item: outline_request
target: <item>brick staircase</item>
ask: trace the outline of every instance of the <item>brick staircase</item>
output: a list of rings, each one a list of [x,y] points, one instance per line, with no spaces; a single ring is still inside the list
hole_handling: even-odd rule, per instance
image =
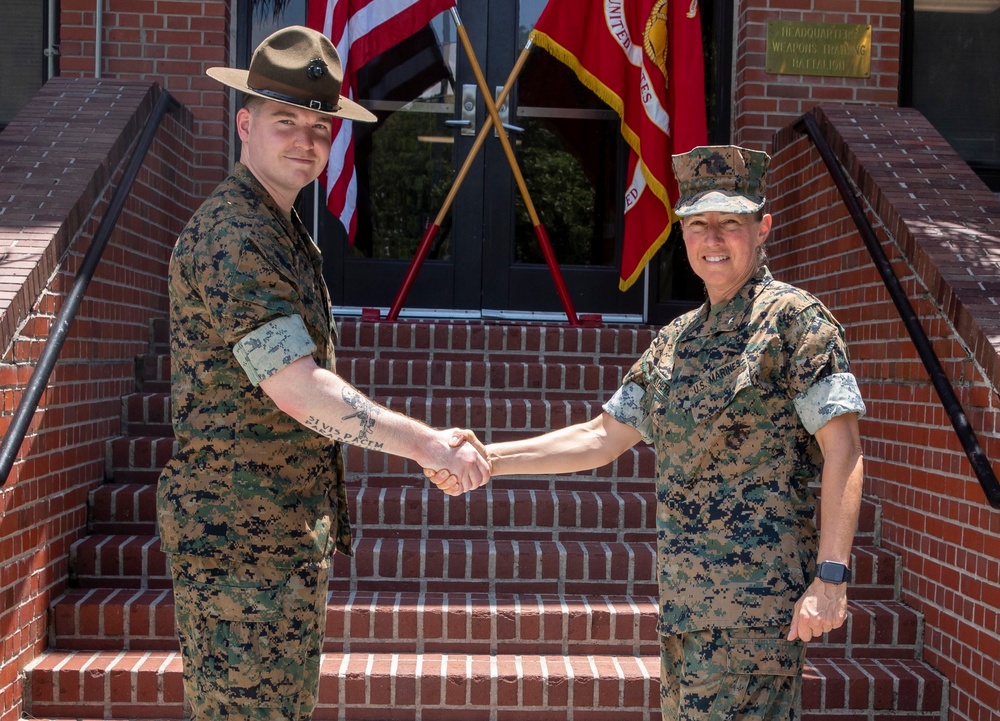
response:
[[[622,721],[658,719],[653,454],[640,445],[609,466],[588,474],[494,480],[486,489],[455,499],[427,487],[413,463],[351,447],[346,455],[357,540],[356,559],[334,558],[317,719],[453,721]],[[156,322],[150,353],[137,361],[137,393],[122,399],[126,435],[108,444],[108,483],[91,494],[89,534],[74,546],[71,561],[71,587],[51,608],[50,649],[27,670],[25,713],[35,719],[171,719],[185,716],[169,579],[155,531],[155,480],[172,451],[165,325]],[[650,328],[573,329],[563,326],[474,323],[362,323],[344,321],[338,346],[338,369],[358,387],[387,406],[437,426],[472,427],[491,441],[519,437],[591,418],[653,335]],[[943,678],[920,660],[922,625],[918,615],[897,600],[897,558],[878,546],[878,507],[866,501],[853,559],[855,579],[849,624],[810,648],[803,695],[804,719],[941,719],[948,709]]]

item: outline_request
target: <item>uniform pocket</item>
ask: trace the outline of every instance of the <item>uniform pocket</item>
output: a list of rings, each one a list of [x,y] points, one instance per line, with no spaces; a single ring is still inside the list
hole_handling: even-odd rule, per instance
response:
[[[713,721],[735,718],[759,721],[787,716],[797,694],[798,680],[806,644],[788,641],[782,638],[730,638],[727,642],[727,670],[708,718]]]
[[[793,676],[798,674],[804,649],[804,644],[777,638],[762,639],[730,639],[728,653],[728,669],[730,673],[775,676]]]
[[[260,708],[275,709],[285,702],[271,689],[276,646],[281,640],[280,627],[285,614],[289,583],[283,578],[234,578],[226,569],[206,563],[204,568],[173,565],[174,588],[179,633],[185,655],[186,673],[199,690],[199,707],[207,716],[215,715],[217,709]]]
[[[175,584],[175,594],[184,594],[187,608],[198,609],[200,614],[229,621],[267,622],[282,618],[282,595],[285,591],[286,582],[267,579],[258,581],[236,580],[228,576],[216,577],[211,573],[199,571],[174,570],[179,584]]]

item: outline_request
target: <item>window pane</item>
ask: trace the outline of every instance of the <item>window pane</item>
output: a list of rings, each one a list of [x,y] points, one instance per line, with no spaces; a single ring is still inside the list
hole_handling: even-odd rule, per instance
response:
[[[560,265],[613,266],[617,264],[616,249],[624,193],[620,167],[626,153],[617,115],[579,81],[571,69],[540,48],[533,48],[519,78],[517,123],[525,132],[515,134],[517,156],[533,203]],[[514,260],[523,263],[545,263],[525,202],[517,195]],[[547,0],[532,0],[519,3],[519,39],[522,48]]]
[[[5,0],[4,9],[3,39],[0,47],[0,128],[7,124],[43,84],[45,57],[43,53],[44,41],[44,3],[34,0]]]
[[[912,106],[920,110],[966,161],[998,191],[997,177],[1000,173],[1000,32],[1000,0],[949,0],[945,2],[920,2],[915,2],[912,82]]]

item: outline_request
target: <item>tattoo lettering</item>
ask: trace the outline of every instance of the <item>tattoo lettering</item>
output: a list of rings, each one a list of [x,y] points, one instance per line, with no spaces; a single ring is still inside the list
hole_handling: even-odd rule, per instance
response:
[[[344,422],[355,418],[360,426],[356,434],[346,432],[312,416],[306,420],[305,425],[323,435],[336,440],[379,450],[383,448],[384,444],[373,440],[372,435],[376,425],[376,419],[381,413],[382,409],[351,387],[345,386],[342,392],[343,401],[356,412],[343,417]]]
[[[363,446],[377,450],[382,450],[385,445],[380,442],[373,442],[366,434],[363,438],[361,434],[356,435],[342,431],[317,418],[311,416],[305,420],[304,425],[309,428],[324,436],[340,442]]]

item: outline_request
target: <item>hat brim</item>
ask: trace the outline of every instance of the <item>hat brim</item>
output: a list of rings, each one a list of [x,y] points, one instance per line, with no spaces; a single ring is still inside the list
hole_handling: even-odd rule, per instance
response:
[[[716,190],[711,190],[686,198],[681,198],[673,210],[678,217],[684,217],[709,212],[745,214],[758,212],[764,205],[765,199],[761,197],[752,197],[738,193]]]
[[[357,103],[345,97],[341,96],[338,103],[338,109],[334,111],[313,110],[305,105],[279,100],[259,93],[248,87],[249,70],[222,67],[213,67],[206,70],[209,76],[218,81],[243,93],[294,107],[312,110],[320,114],[354,121],[367,122],[377,122],[377,117]]]

